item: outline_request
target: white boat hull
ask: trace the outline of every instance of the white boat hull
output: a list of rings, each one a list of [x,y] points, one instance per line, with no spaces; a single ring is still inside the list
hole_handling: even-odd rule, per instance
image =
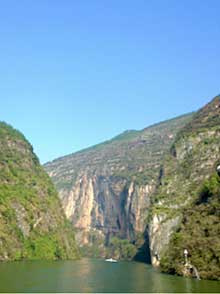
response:
[[[118,261],[111,258],[110,259],[106,259],[105,261],[112,262],[116,262]]]

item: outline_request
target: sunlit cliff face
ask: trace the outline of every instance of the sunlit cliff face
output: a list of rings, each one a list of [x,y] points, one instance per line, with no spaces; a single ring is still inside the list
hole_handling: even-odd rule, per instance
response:
[[[45,168],[52,178],[59,192],[59,195],[66,215],[72,223],[76,233],[76,238],[79,245],[87,245],[96,243],[100,246],[108,245],[110,239],[114,236],[121,238],[130,240],[133,244],[146,233],[146,228],[152,197],[159,182],[162,175],[161,171],[161,167],[164,156],[168,153],[177,132],[186,122],[190,120],[191,114],[171,120],[145,129],[141,131],[132,131],[126,132],[111,140],[104,143],[88,149],[56,160],[50,163],[46,164]]]

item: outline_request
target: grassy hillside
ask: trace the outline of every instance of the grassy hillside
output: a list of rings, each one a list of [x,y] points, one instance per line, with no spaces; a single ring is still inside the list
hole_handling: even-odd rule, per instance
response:
[[[75,245],[74,235],[70,226],[65,218],[56,192],[50,179],[43,169],[40,165],[38,159],[34,153],[32,147],[21,133],[1,121],[0,126],[0,260],[31,259],[47,259],[70,258],[75,258],[79,255]]]

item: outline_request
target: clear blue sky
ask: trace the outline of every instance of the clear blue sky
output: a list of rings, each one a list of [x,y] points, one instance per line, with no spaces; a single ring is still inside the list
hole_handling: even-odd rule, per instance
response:
[[[141,129],[153,123],[198,109],[220,92],[220,60],[219,56],[220,40],[220,1],[216,0],[205,1],[199,0],[180,1],[164,0],[44,0],[0,0],[0,120],[6,121],[24,133],[33,146],[42,163],[108,139],[127,129]]]

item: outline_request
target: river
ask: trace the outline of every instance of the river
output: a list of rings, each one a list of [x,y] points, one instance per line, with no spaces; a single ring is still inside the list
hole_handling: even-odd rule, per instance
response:
[[[126,293],[133,292],[198,292],[220,292],[220,282],[199,280],[185,278],[163,274],[154,269],[149,265],[143,263],[122,261],[117,263],[112,263],[96,259],[83,259],[76,261],[44,261],[4,262],[0,263],[0,292],[91,292],[122,292]]]

